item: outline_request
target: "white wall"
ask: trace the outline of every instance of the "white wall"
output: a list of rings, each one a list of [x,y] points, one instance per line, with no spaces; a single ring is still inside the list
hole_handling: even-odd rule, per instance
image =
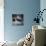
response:
[[[4,41],[4,0],[0,0],[0,40],[1,42]]]
[[[40,7],[41,11],[44,9],[46,9],[46,0],[40,0]],[[43,18],[43,23],[42,20],[40,24],[44,26],[46,26],[46,11],[44,11],[42,16]]]

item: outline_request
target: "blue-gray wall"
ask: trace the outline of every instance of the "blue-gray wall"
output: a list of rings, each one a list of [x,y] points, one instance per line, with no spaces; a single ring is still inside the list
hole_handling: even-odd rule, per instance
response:
[[[38,10],[39,12],[40,6],[40,0],[5,0],[4,3],[5,1],[4,5],[5,5],[4,9],[5,7],[4,12],[4,16],[5,14],[4,18],[5,22],[4,20],[5,24],[4,22],[5,26],[4,24],[5,28],[4,30],[5,34],[4,32],[5,36],[5,40],[10,41],[17,41],[21,38],[25,36],[31,29],[32,27],[32,22],[34,17],[36,17],[36,14],[35,14]],[[13,26],[12,23],[12,16],[13,12],[15,14],[24,14],[24,25],[22,26]]]

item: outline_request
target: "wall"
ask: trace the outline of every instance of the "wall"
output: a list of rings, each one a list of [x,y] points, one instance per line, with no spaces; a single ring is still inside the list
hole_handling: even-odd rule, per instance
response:
[[[31,32],[33,18],[37,16],[36,15],[35,12],[39,11],[40,7],[40,0],[5,0],[4,3],[5,1],[4,6],[5,4],[4,9],[4,21],[5,19],[4,23],[5,21],[4,25],[5,29],[4,28],[5,40],[10,41],[17,41],[21,38],[25,36],[30,30]],[[20,13],[24,14],[24,25],[22,26],[13,26],[12,23],[12,15],[13,13],[18,14],[22,14]]]
[[[42,21],[44,22],[41,21],[40,25],[46,26],[46,19],[45,21],[46,17],[46,10],[44,11],[42,16],[44,20]],[[40,6],[41,11],[44,9],[46,9],[46,0],[41,0],[40,3],[41,1]]]
[[[0,42],[4,41],[4,0],[0,0]]]

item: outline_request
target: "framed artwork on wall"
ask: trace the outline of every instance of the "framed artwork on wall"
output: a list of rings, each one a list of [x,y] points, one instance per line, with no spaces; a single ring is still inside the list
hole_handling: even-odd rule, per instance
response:
[[[12,14],[12,24],[15,25],[24,25],[24,15],[22,14]]]

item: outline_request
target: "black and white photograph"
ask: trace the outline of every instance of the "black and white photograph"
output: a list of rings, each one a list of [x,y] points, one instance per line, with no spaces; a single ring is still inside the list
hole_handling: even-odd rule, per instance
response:
[[[24,15],[22,14],[12,14],[12,24],[15,25],[23,25],[24,24],[23,20],[24,22]]]

